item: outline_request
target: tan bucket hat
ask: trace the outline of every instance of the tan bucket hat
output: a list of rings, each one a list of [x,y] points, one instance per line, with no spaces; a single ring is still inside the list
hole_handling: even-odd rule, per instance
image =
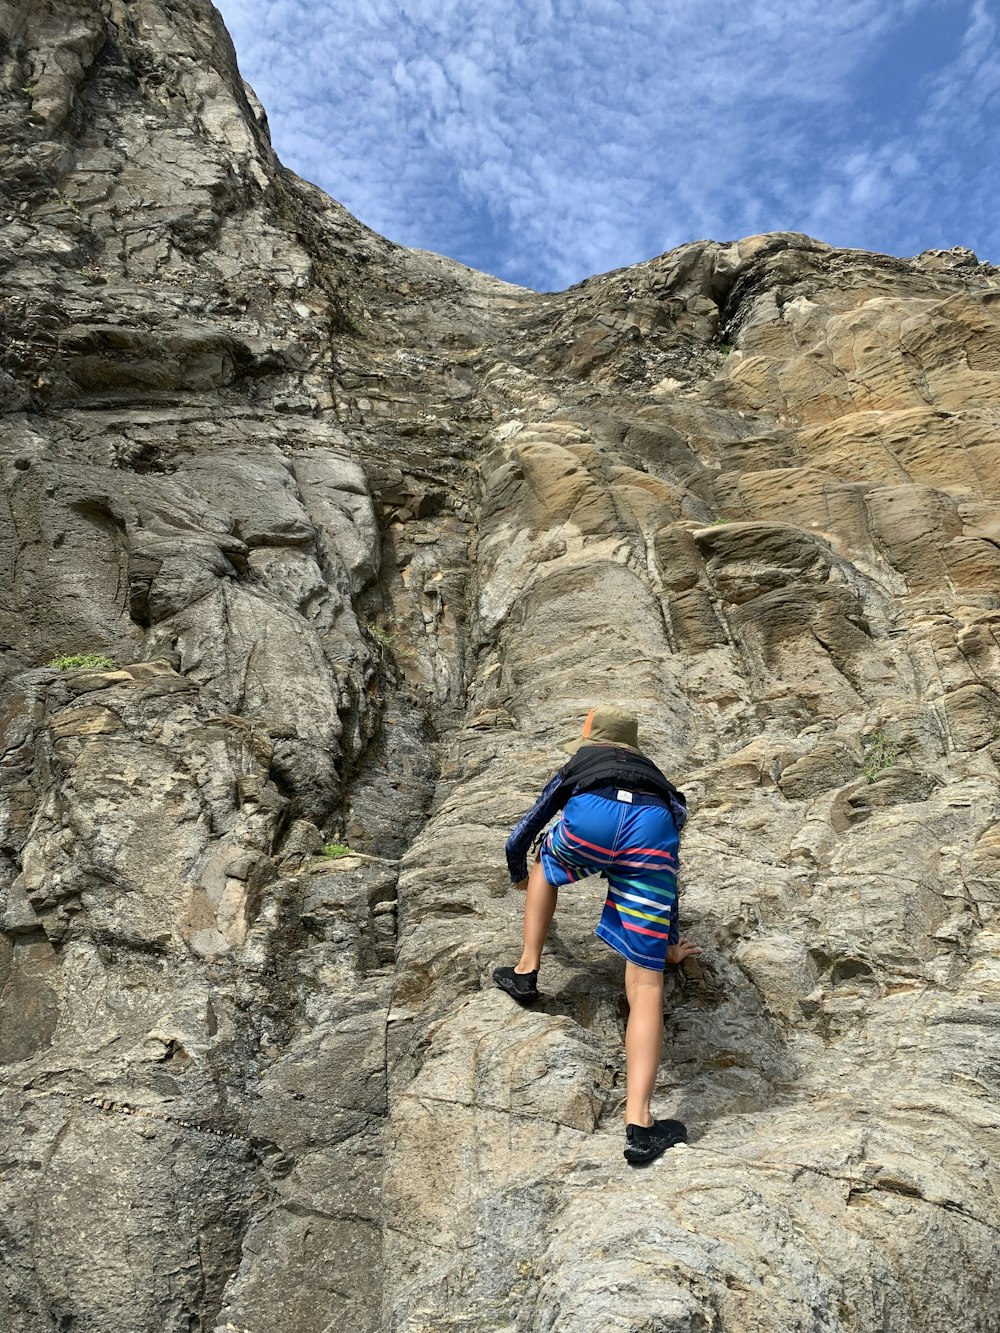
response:
[[[628,710],[612,705],[592,707],[586,718],[580,737],[563,745],[563,750],[572,754],[585,745],[602,744],[612,744],[640,753],[638,742],[638,722],[636,716]]]

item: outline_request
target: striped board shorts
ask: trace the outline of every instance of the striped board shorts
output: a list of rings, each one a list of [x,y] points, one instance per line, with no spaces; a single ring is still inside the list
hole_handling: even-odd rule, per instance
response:
[[[626,959],[642,967],[660,971],[665,968],[668,942],[677,940],[677,859],[679,836],[670,811],[658,797],[643,793],[622,793],[612,788],[572,795],[560,820],[544,838],[539,853],[547,882],[557,888],[593,875],[602,875],[608,880],[608,893],[596,934]],[[621,797],[631,794],[632,802]]]

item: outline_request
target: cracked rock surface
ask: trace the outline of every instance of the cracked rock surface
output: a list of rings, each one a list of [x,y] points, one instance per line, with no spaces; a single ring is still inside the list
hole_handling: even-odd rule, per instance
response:
[[[277,162],[216,10],[199,0],[9,0],[0,4],[2,355],[0,366],[0,1328],[15,1333],[388,1333],[927,1333],[1000,1330],[997,1266],[1000,1054],[1000,274],[963,249],[894,260],[786,233],[691,245],[556,294],[536,294],[383,240]],[[508,885],[502,844],[595,702],[635,705],[645,747],[689,795],[681,924],[705,952],[668,979],[667,1040],[656,1107],[689,1123],[691,1140],[638,1173],[622,1162],[622,963],[593,937],[602,892],[590,880],[562,894],[534,1009],[518,1010],[488,979],[517,950],[521,901]]]

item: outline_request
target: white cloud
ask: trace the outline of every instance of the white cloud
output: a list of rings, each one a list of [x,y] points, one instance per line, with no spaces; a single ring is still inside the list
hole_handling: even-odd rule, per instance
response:
[[[959,8],[965,19],[964,32],[952,59],[928,77],[920,107],[907,124],[881,136],[873,132],[860,149],[833,155],[833,182],[808,216],[805,229],[823,234],[831,241],[906,254],[925,248],[965,245],[1000,263],[1000,229],[996,219],[994,182],[998,165],[995,125],[998,104],[996,92],[987,93],[989,86],[1000,87],[997,29],[982,0]],[[983,114],[984,104],[992,99],[994,116]]]
[[[530,285],[559,286],[703,235],[724,239],[762,229],[806,229],[832,242],[906,251],[933,244],[976,243],[1000,257],[984,171],[970,189],[962,154],[993,153],[990,114],[995,118],[1000,77],[996,30],[985,0],[772,0],[704,5],[703,0],[498,0],[474,6],[463,0],[359,0],[339,6],[302,0],[222,0],[243,70],[268,110],[275,145],[284,162],[333,194],[369,225],[402,243],[435,249]],[[874,59],[893,62],[896,42],[918,47],[922,22],[942,22],[946,12],[965,32],[945,66],[921,63],[922,104],[908,115],[864,81]]]

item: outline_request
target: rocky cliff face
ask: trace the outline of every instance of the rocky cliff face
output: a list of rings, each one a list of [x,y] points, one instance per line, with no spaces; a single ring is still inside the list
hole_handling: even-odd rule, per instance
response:
[[[963,250],[895,261],[785,234],[690,246],[555,295],[537,295],[383,241],[277,163],[216,11],[201,0],[14,0],[3,5],[3,510],[0,1012],[2,1122],[0,1327],[13,1333],[439,1330],[575,1333],[899,1333],[998,1329],[1000,714],[1000,298],[998,274]],[[619,961],[592,937],[600,890],[563,894],[536,1010],[519,1011],[487,979],[518,945],[520,901],[507,885],[502,843],[593,702],[635,703],[647,748],[690,795],[681,919],[706,952],[671,982],[660,1110],[689,1122],[692,1142],[639,1174],[621,1160],[622,1004]],[[48,664],[71,654],[105,655],[113,665],[61,670]]]

